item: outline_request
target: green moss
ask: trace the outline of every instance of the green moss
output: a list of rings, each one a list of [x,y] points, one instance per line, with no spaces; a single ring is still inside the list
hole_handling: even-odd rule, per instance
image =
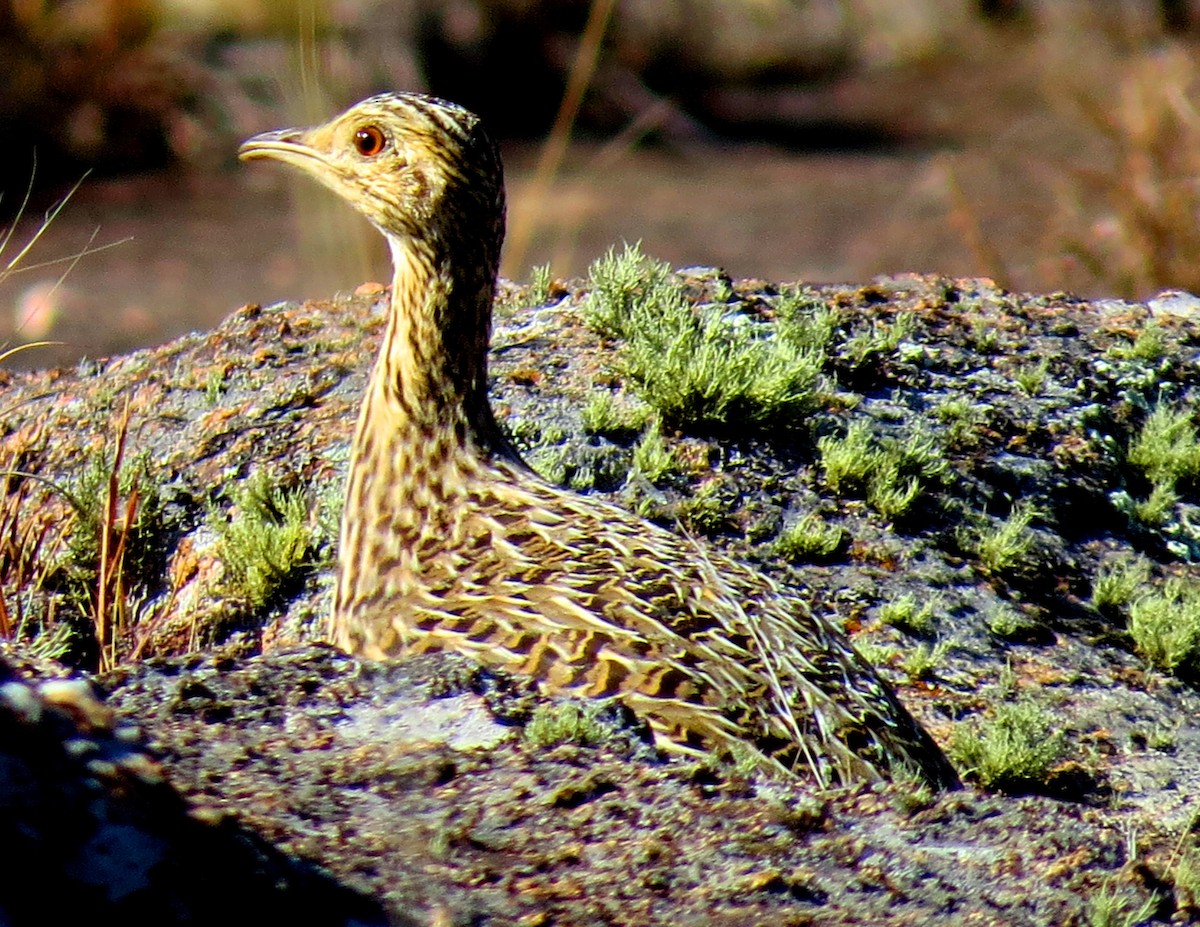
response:
[[[579,468],[572,464],[570,448],[564,444],[568,437],[566,429],[558,422],[546,421],[530,416],[512,420],[509,425],[510,433],[520,449],[528,464],[550,482],[561,485],[572,485]],[[585,475],[580,478],[581,485],[574,487],[581,490],[590,489],[591,485]]]
[[[1132,358],[1151,364],[1161,361],[1167,355],[1168,341],[1165,328],[1158,321],[1150,320],[1138,334],[1132,346],[1130,353]]]
[[[550,482],[559,485],[567,485],[569,477],[573,475],[574,471],[567,463],[568,449],[562,445],[537,447],[525,453],[525,457],[529,465],[537,472]]]
[[[1191,900],[1193,909],[1200,903],[1200,850],[1192,847],[1181,853],[1176,864],[1170,874],[1170,878],[1178,893],[1185,896]],[[1192,827],[1188,828],[1188,832],[1194,833],[1194,829],[1197,822],[1193,816]]]
[[[1131,748],[1138,750],[1150,750],[1170,754],[1175,753],[1179,745],[1178,735],[1179,727],[1174,725],[1156,722],[1145,724],[1135,724],[1129,734],[1129,744]],[[1199,820],[1192,823],[1200,823]]]
[[[993,319],[978,317],[972,321],[972,342],[976,350],[982,354],[993,354],[999,350],[1001,343],[1000,333]]]
[[[1169,753],[1174,752],[1177,746],[1177,730],[1159,725],[1152,730],[1147,740],[1147,746],[1151,749],[1162,752]]]
[[[575,441],[556,445],[537,447],[525,454],[526,462],[550,482],[567,486],[579,492],[586,492],[595,489],[615,489],[627,481],[630,470],[629,454],[610,445],[594,446]]]
[[[856,420],[850,424],[843,436],[824,436],[817,441],[825,484],[834,492],[841,495],[860,490],[867,484],[873,470],[875,458],[875,448],[868,420]]]
[[[1149,320],[1131,343],[1122,341],[1109,348],[1105,355],[1114,360],[1135,360],[1150,364],[1156,364],[1167,355],[1168,340],[1164,326],[1155,320]]]
[[[600,745],[612,738],[612,728],[600,718],[602,712],[609,710],[606,703],[593,701],[584,702],[572,701],[563,701],[556,703],[537,706],[524,728],[524,737],[531,746],[542,750],[563,744],[576,744],[586,746]]]
[[[1147,499],[1132,502],[1132,514],[1138,523],[1148,528],[1159,529],[1168,525],[1173,519],[1180,497],[1170,482],[1155,482]]]
[[[1128,630],[1138,653],[1152,665],[1167,672],[1195,674],[1200,667],[1200,584],[1180,578],[1170,578],[1159,589],[1135,595],[1129,606]]]
[[[836,353],[841,361],[851,369],[858,369],[874,363],[883,356],[893,354],[901,342],[912,334],[916,327],[916,317],[909,313],[905,313],[896,316],[892,322],[884,322],[872,319],[869,323],[860,326],[847,337],[837,349]]]
[[[223,367],[211,370],[206,379],[204,388],[206,404],[211,407],[218,405],[222,396],[228,391],[226,371]]]
[[[568,433],[561,423],[544,421],[531,417],[517,418],[509,423],[510,432],[513,438],[526,450],[541,447],[560,445],[567,439]]]
[[[902,477],[899,468],[888,463],[868,483],[867,501],[879,514],[889,521],[893,521],[902,517],[908,513],[921,491],[921,482],[915,477]]]
[[[1188,411],[1161,404],[1153,409],[1129,447],[1127,458],[1129,463],[1143,471],[1152,484],[1175,488],[1180,481],[1193,481],[1200,472],[1200,443]]]
[[[939,444],[933,435],[922,428],[918,427],[910,430],[903,440],[893,439],[887,447],[891,457],[895,460],[902,474],[919,476],[923,481],[940,479],[947,469],[948,463]]]
[[[881,621],[909,634],[917,636],[928,636],[933,632],[936,625],[935,615],[941,604],[936,596],[929,597],[923,602],[919,601],[914,593],[905,593],[897,598],[880,606],[879,617]]]
[[[659,423],[655,419],[634,448],[632,457],[633,469],[652,483],[657,483],[679,472],[678,462],[675,453],[664,440]]]
[[[1004,521],[961,533],[960,538],[964,548],[975,555],[986,572],[996,574],[1014,572],[1026,565],[1035,547],[1035,536],[1029,527],[1036,513],[1032,506],[1018,502]]]
[[[894,663],[900,654],[900,650],[896,646],[871,639],[864,635],[860,635],[854,642],[854,648],[857,653],[872,666],[879,667],[889,666]]]
[[[532,266],[530,274],[529,297],[530,304],[534,306],[542,306],[548,302],[552,285],[554,280],[550,263]]]
[[[983,408],[976,403],[961,397],[948,398],[937,404],[931,410],[934,418],[945,426],[945,443],[950,447],[969,448],[979,444],[979,432],[988,419]]]
[[[772,302],[776,316],[778,335],[797,349],[807,353],[823,355],[829,350],[837,328],[838,314],[816,292],[804,287],[787,287]]]
[[[1088,897],[1084,905],[1083,920],[1084,927],[1136,927],[1151,918],[1158,906],[1157,895],[1146,899],[1130,884],[1120,885],[1115,878],[1110,878],[1095,892]]]
[[[700,485],[694,495],[680,502],[677,511],[677,519],[689,531],[709,536],[718,535],[733,526],[732,509],[737,500],[729,498],[724,480],[712,479]]]
[[[941,478],[948,465],[933,437],[921,429],[916,429],[905,439],[891,438],[879,440],[873,437],[869,420],[858,420],[851,423],[842,437],[828,435],[817,440],[825,484],[839,495],[863,493],[869,504],[887,520],[895,520],[907,514],[927,484]]]
[[[644,404],[615,394],[608,390],[599,390],[589,395],[588,400],[581,413],[581,420],[585,432],[617,439],[627,438],[637,434],[645,427],[651,415],[651,410]]]
[[[931,645],[924,642],[919,643],[901,662],[901,667],[910,681],[915,682],[930,679],[943,661],[949,649],[949,642],[941,641]]]
[[[127,526],[123,564],[127,578],[137,582],[146,582],[159,571],[163,561],[162,546],[162,494],[159,482],[152,470],[148,453],[142,453],[125,462],[116,476],[117,501],[122,509],[136,493],[137,503],[133,524]],[[105,451],[96,451],[88,457],[79,475],[65,494],[75,510],[77,522],[68,539],[68,551],[73,570],[93,578],[100,555],[100,535],[105,518],[114,464]]]
[[[1017,695],[1019,679],[1010,659],[1006,660],[997,677],[995,687],[998,698],[1005,701],[1011,701]]]
[[[235,593],[253,610],[261,609],[270,603],[288,583],[298,580],[312,565],[310,557],[314,540],[314,521],[310,516],[308,500],[303,492],[282,490],[273,485],[265,471],[259,471],[232,491],[233,512],[230,516],[215,510],[210,512],[209,523],[219,538],[218,555],[225,567],[227,581]]]
[[[1121,611],[1131,602],[1137,592],[1148,583],[1151,573],[1150,562],[1144,558],[1135,556],[1120,559],[1099,569],[1092,583],[1091,605],[1103,614],[1112,615]]]
[[[1040,360],[1019,366],[1014,372],[1014,379],[1019,389],[1028,396],[1033,397],[1041,394],[1045,386],[1049,371],[1049,358],[1044,356]]]
[[[635,245],[618,254],[614,250],[591,265],[591,291],[582,311],[591,326],[609,336],[624,339],[622,365],[642,398],[658,412],[667,426],[717,431],[728,427],[789,428],[798,426],[817,401],[823,357],[818,351],[797,347],[795,339],[780,337],[772,327],[735,314],[724,304],[693,308],[668,265],[647,258]]]
[[[584,304],[584,313],[589,324],[608,337],[628,339],[640,321],[643,311],[640,307],[646,303],[657,304],[669,301],[681,292],[667,264],[652,260],[643,254],[639,244],[627,245],[621,253],[611,248],[605,256],[594,262],[589,269],[590,293]]]
[[[1065,734],[1054,729],[1051,714],[1033,701],[1025,700],[1000,704],[991,719],[975,719],[957,724],[948,750],[956,764],[985,788],[1009,789],[1044,781],[1051,768],[1066,754]]]
[[[128,458],[122,452],[125,431],[123,424],[112,461],[103,451],[92,454],[71,487],[58,490],[69,500],[75,515],[65,533],[66,541],[51,571],[38,582],[50,593],[40,609],[21,608],[20,623],[37,625],[47,638],[41,651],[49,655],[61,655],[84,637],[60,623],[57,608],[63,598],[72,603],[89,623],[90,638],[97,644],[100,668],[114,667],[139,625],[147,625],[170,607],[174,594],[158,595],[166,582],[166,558],[171,546],[168,535],[175,528],[164,507],[164,490],[152,473],[148,453]]]
[[[834,555],[843,545],[849,534],[843,527],[829,524],[814,513],[808,513],[783,529],[774,541],[773,548],[774,552],[785,560],[792,563],[826,559]]]
[[[1044,631],[1043,626],[1024,612],[1012,606],[1002,603],[992,610],[987,620],[987,625],[990,632],[1000,638],[1009,641],[1028,641],[1038,638]]]

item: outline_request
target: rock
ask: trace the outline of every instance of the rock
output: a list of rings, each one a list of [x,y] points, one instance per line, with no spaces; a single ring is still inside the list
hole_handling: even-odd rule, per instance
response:
[[[532,457],[561,464],[564,478],[758,564],[844,626],[917,717],[951,753],[998,717],[1025,717],[1063,752],[1047,766],[991,778],[992,789],[935,797],[904,783],[821,792],[651,750],[636,719],[543,697],[527,683],[436,653],[392,667],[360,663],[321,645],[350,432],[380,331],[380,294],[238,310],[214,331],[70,370],[11,375],[0,386],[7,417],[0,441],[0,574],[6,585],[0,628],[89,671],[104,698],[96,702],[63,666],[9,653],[3,742],[6,845],[21,847],[0,899],[9,922],[30,924],[47,895],[11,888],[91,878],[103,889],[62,893],[64,910],[109,911],[113,878],[210,913],[235,885],[253,914],[400,923],[847,924],[1087,923],[1100,896],[1130,915],[1154,893],[1159,921],[1195,917],[1186,874],[1200,852],[1187,837],[1200,775],[1195,655],[1170,665],[1130,632],[1131,603],[1197,584],[1196,408],[1200,395],[1197,319],[1137,304],[1006,293],[987,282],[907,275],[856,287],[775,286],[698,271],[678,284],[742,343],[777,344],[783,326],[822,362],[811,401],[789,421],[678,423],[660,435],[675,462],[658,477],[624,476],[641,426],[585,434],[581,413],[596,390],[654,403],[628,371],[621,345],[583,324],[584,284],[571,282],[545,307],[511,284],[502,288],[492,355],[492,401]],[[296,554],[252,600],[238,571],[252,559],[230,539],[287,530],[305,531]],[[777,537],[803,518],[807,530],[846,539],[825,556],[785,563]],[[103,525],[123,542],[121,570],[98,570]],[[99,833],[131,864],[84,851]],[[1169,433],[1144,456],[1151,409]],[[298,524],[283,525],[286,499],[302,497]],[[26,678],[69,680],[45,694]],[[108,609],[96,616],[102,573]],[[244,495],[259,480],[266,504]]]
[[[265,924],[280,918],[306,924],[349,925],[416,923],[395,912],[389,918],[375,902],[336,883],[316,868],[283,853],[238,824],[232,816],[189,805],[169,783],[161,766],[146,748],[135,727],[95,697],[90,683],[81,678],[40,680],[21,677],[13,661],[0,656],[0,838],[5,848],[4,887],[0,892],[0,923],[15,927],[53,922],[92,922],[149,925],[212,923]]]

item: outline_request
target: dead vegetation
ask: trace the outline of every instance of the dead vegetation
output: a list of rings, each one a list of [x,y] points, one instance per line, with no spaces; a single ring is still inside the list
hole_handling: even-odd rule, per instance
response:
[[[1105,154],[1096,164],[1066,167],[1057,182],[1057,212],[1054,231],[1058,248],[1077,263],[1091,281],[1088,287],[1131,298],[1148,296],[1169,287],[1200,293],[1200,108],[1200,70],[1194,46],[1170,44],[1126,56],[1103,89],[1080,90],[1075,98],[1076,113],[1103,143]]]

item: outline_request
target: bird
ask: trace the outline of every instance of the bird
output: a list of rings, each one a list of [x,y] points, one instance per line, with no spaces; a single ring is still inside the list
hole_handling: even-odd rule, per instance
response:
[[[734,757],[770,773],[810,779],[820,786],[876,781],[907,772],[935,788],[957,788],[958,775],[937,745],[843,632],[766,574],[685,535],[654,524],[620,507],[555,485],[529,468],[498,422],[488,397],[488,353],[505,218],[505,188],[500,152],[477,115],[455,103],[413,91],[374,95],[317,127],[283,129],[253,136],[238,149],[243,160],[272,159],[302,170],[363,214],[387,241],[394,269],[386,326],[356,421],[340,535],[338,577],[327,633],[337,647],[367,659],[388,660],[439,649],[466,654],[485,665],[532,677],[545,693],[620,701],[648,724],[656,743],[667,751],[703,758]]]

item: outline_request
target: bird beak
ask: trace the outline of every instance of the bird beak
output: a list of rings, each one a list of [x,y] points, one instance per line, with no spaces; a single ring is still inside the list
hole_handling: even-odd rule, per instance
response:
[[[322,162],[326,160],[320,152],[307,143],[308,129],[289,128],[259,134],[243,142],[238,151],[240,160],[272,159],[285,162],[310,171],[314,168],[314,162]]]

